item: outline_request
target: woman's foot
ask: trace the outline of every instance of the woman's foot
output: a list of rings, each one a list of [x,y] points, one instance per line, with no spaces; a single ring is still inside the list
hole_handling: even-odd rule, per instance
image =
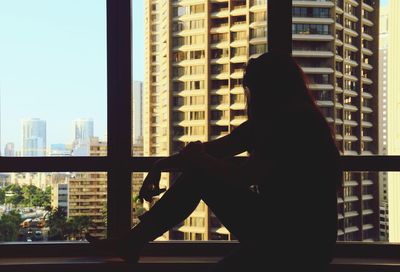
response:
[[[132,244],[126,239],[119,238],[109,239],[100,239],[89,234],[86,234],[85,238],[95,249],[101,252],[109,254],[115,254],[123,259],[127,262],[132,263],[137,263],[139,259],[140,248],[136,246],[136,247]]]

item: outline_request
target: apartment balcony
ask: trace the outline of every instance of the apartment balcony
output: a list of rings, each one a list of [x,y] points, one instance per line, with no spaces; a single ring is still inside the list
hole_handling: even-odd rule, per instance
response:
[[[373,55],[373,53],[370,49],[363,47],[362,49],[362,53],[365,55],[369,56]]]
[[[343,28],[343,25],[337,22],[335,24],[336,30],[340,30],[339,31],[343,30],[344,26]]]
[[[316,100],[316,104],[321,107],[333,107],[334,105],[335,104],[331,101],[321,100]]]
[[[335,109],[343,109],[343,105],[341,103],[337,102],[335,104]]]
[[[345,196],[344,198],[344,202],[354,202],[359,200],[358,196]]]
[[[363,19],[362,17],[362,23],[365,25],[372,27],[374,24],[373,22],[368,19],[364,17]]]
[[[345,64],[349,64],[350,66],[354,67],[358,66],[358,63],[356,61],[349,58],[346,58],[343,60]]]
[[[370,200],[374,199],[373,195],[371,194],[366,194],[362,196],[362,199],[365,200]]]
[[[358,232],[359,230],[360,229],[356,226],[352,226],[350,227],[346,227],[344,231],[346,234],[351,233]]]
[[[338,6],[336,6],[335,9],[337,14],[343,14],[344,12],[342,8]]]
[[[348,49],[349,51],[356,52],[358,51],[358,48],[355,46],[351,44],[345,43],[344,44],[344,48]]]
[[[344,217],[347,218],[355,217],[359,215],[360,214],[356,211],[348,211],[350,212],[345,212],[345,213]]]
[[[352,135],[344,135],[344,140],[354,142],[358,140],[358,138],[356,136]]]
[[[334,40],[334,38],[333,36],[329,34],[325,35],[315,34],[293,34],[292,36],[293,40],[308,41],[330,41]]]
[[[267,26],[267,21],[265,20],[261,21],[259,21],[251,22],[249,26],[249,28],[265,27]]]
[[[210,30],[210,34],[222,33],[226,33],[229,32],[229,24],[227,23],[223,23],[225,24],[216,25],[212,26]]]
[[[250,7],[249,10],[249,11],[254,13],[257,12],[266,11],[267,9],[267,5],[266,3],[264,4],[256,4]]]
[[[368,186],[373,185],[373,181],[368,179],[363,179],[362,182],[363,187],[364,186]]]
[[[308,85],[311,90],[333,90],[334,88],[335,87],[331,84],[324,84],[316,83],[312,83]]]
[[[236,126],[238,126],[247,120],[247,117],[242,116],[238,117],[240,116],[238,116],[234,117],[231,121],[231,125]]]
[[[230,61],[233,63],[246,63],[248,59],[247,60],[247,55],[236,55],[232,57]]]
[[[245,110],[246,108],[246,103],[243,101],[237,101],[239,102],[235,102],[229,107],[233,110]]]
[[[363,136],[362,139],[364,142],[372,142],[373,141],[372,137],[368,136]]]
[[[214,105],[210,105],[211,110],[212,109],[219,110],[229,110],[230,108],[230,107],[229,103],[223,102],[220,104]]]
[[[213,74],[211,74],[211,79],[222,80],[230,79],[229,78],[229,72],[227,71],[221,71],[221,72]]]
[[[345,187],[351,187],[358,186],[358,182],[354,180],[350,180],[352,181],[345,181],[344,184]]]
[[[353,120],[349,120],[345,119],[343,122],[343,124],[351,127],[355,127],[359,125],[358,124],[357,122]]]
[[[369,41],[373,41],[373,37],[370,35],[364,32],[362,34],[362,38]]]
[[[244,94],[244,88],[242,86],[238,85],[239,86],[235,86],[231,89],[230,93],[233,94]]]
[[[343,62],[344,58],[343,60],[343,57],[337,54],[335,54],[335,58],[336,62]]]
[[[239,22],[234,22],[231,27],[230,30],[233,32],[246,31],[248,27],[246,21],[237,21]]]
[[[340,47],[343,46],[344,42],[343,44],[343,40],[342,42],[339,38],[336,38],[335,43],[335,45]]]
[[[229,48],[229,41],[227,40],[223,40],[219,41],[212,41],[210,47],[212,49],[225,49]]]
[[[327,24],[329,25],[334,23],[335,21],[331,18],[326,18],[308,17],[293,17],[293,23],[313,24]]]
[[[338,125],[343,125],[343,120],[339,118],[336,118],[335,120],[335,124]],[[336,139],[339,140],[343,140],[343,136],[340,134],[336,134]]]
[[[365,150],[361,152],[361,155],[364,156],[369,156],[374,155],[371,151]]]
[[[353,37],[358,37],[358,33],[355,31],[349,28],[344,28],[344,32],[349,35]]]
[[[236,79],[242,79],[244,74],[244,70],[242,69],[235,69],[231,75],[230,76],[231,78]]]
[[[367,11],[369,12],[373,12],[374,10],[374,8],[370,5],[363,1],[362,4],[362,8]]]
[[[355,16],[355,15],[345,12],[344,15],[344,17],[348,19],[353,22],[357,22],[359,21],[358,17]]]
[[[230,60],[229,55],[222,55],[218,57],[214,56],[211,57],[211,64],[228,64]]]
[[[246,15],[247,13],[247,7],[246,5],[243,5],[239,6],[234,6],[231,12],[230,11],[231,16],[239,16]]]
[[[232,42],[231,42],[230,46],[235,48],[240,47],[248,46],[248,42],[246,38],[244,39],[239,39],[235,40]]]
[[[340,94],[344,92],[342,88],[338,86],[336,86],[335,89],[335,93],[336,93]]]
[[[225,18],[229,17],[229,8],[221,8],[221,9],[215,12],[212,12],[211,14],[211,18]]]
[[[370,99],[374,97],[369,93],[365,91],[362,92],[362,97],[368,99]]]
[[[209,122],[213,125],[224,126],[229,126],[230,122],[231,121],[227,118],[222,118],[220,119],[216,120],[212,120]]]
[[[347,104],[344,104],[344,109],[349,111],[354,112],[358,111],[358,108],[356,106]]]
[[[343,140],[343,139],[342,135],[338,134],[336,134],[335,137],[335,139],[339,141]]]
[[[180,136],[174,136],[173,139],[175,141],[187,142],[200,141],[207,141],[207,137],[204,135],[182,135]]]
[[[362,82],[365,84],[370,85],[374,82],[372,80],[366,77],[362,77]]]
[[[343,77],[347,80],[354,81],[352,82],[357,82],[358,80],[358,78],[356,76],[348,74],[344,74]]]
[[[365,113],[372,113],[373,111],[370,107],[366,106],[362,106],[362,112]]]
[[[296,7],[313,7],[330,8],[335,6],[336,5],[332,2],[334,1],[310,1],[304,0],[302,1],[296,0],[293,1],[293,6]]]
[[[362,212],[363,215],[369,215],[374,214],[374,213],[372,209],[364,209]]]
[[[347,0],[347,3],[348,1],[351,5],[352,3],[352,6],[356,7],[360,6],[359,5],[358,1],[354,0]]]
[[[345,94],[351,97],[357,97],[358,95],[358,93],[352,90],[348,89],[344,89],[344,94]]]
[[[223,226],[222,226],[218,228],[211,228],[211,232],[224,235],[230,235],[230,232]]]
[[[364,62],[361,64],[363,69],[370,70],[374,69],[373,68],[373,66],[367,63]]]
[[[173,124],[175,126],[201,126],[205,125],[205,120],[183,120],[181,121],[174,121]]]
[[[302,67],[302,70],[307,74],[333,74],[334,72],[335,71],[331,68],[325,67]]]
[[[204,110],[206,109],[206,105],[182,105],[180,106],[174,106],[173,108],[174,110],[183,111],[188,111],[193,110],[193,111],[197,110],[199,111]]]
[[[373,127],[373,124],[370,122],[366,121],[362,121],[362,123],[361,121],[362,127],[369,128]]]
[[[210,93],[212,94],[216,94],[221,95],[229,94],[229,86],[227,85],[223,85],[216,89],[212,89]]]
[[[293,50],[293,56],[296,57],[300,57],[325,58],[329,58],[334,56],[334,53],[330,51],[326,50],[327,51],[322,51],[304,50]]]
[[[268,43],[267,42],[267,37],[263,36],[259,37],[254,37],[249,40],[249,43],[253,45],[262,44]]]

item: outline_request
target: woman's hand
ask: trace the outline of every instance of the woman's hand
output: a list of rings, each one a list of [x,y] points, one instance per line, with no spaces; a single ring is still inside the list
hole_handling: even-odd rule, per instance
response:
[[[161,175],[161,171],[157,169],[152,169],[147,175],[145,179],[139,192],[139,198],[150,202],[154,196],[156,196],[160,194],[166,190],[165,188],[160,188],[159,185]]]

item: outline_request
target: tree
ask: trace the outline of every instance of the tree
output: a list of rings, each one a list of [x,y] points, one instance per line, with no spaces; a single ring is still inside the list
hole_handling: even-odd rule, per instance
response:
[[[4,189],[0,189],[0,204],[5,204],[5,190]]]
[[[14,205],[14,207],[18,206],[19,205],[23,202],[24,199],[22,189],[19,185],[13,184],[11,185],[10,185],[5,188],[6,194],[6,203],[10,203]],[[8,191],[9,192],[12,194],[9,196],[7,196]]]
[[[16,241],[18,236],[19,230],[19,226],[22,221],[20,214],[19,214],[15,211],[11,211],[7,214],[3,214],[0,220],[0,241],[8,242],[11,241]]]
[[[33,197],[32,202],[33,205],[37,207],[46,207],[50,206],[51,198],[51,188],[49,185],[44,191],[39,189]]]
[[[88,216],[76,216],[78,217],[73,217],[67,222],[70,224],[70,228],[71,232],[70,234],[78,238],[83,238],[86,232],[88,232],[88,228],[90,227],[92,223],[90,217]]]
[[[65,211],[66,210],[55,208],[54,210],[50,212],[47,222],[47,224],[49,228],[49,240],[66,240],[68,232],[70,234],[69,225],[67,222],[67,215]]]
[[[35,195],[39,193],[40,189],[37,187],[33,185],[25,185],[23,186],[22,187],[22,191],[23,199],[22,203],[27,206],[32,206],[32,201]]]

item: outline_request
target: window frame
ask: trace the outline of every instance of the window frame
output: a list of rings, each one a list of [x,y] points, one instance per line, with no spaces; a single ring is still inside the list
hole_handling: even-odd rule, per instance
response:
[[[107,139],[108,151],[106,157],[0,157],[0,172],[59,172],[65,171],[86,172],[103,171],[108,173],[107,187],[108,227],[107,233],[109,237],[114,237],[119,233],[131,229],[131,173],[136,172],[146,172],[159,157],[132,157],[131,150],[132,143],[131,88],[131,70],[132,58],[131,45],[132,41],[131,22],[131,0],[107,0],[107,110],[108,114],[107,123]],[[270,1],[268,5],[268,51],[292,54],[292,1]],[[50,255],[65,256],[81,254],[88,249],[88,244],[83,242],[63,242],[22,243],[0,243],[0,256],[29,256]],[[171,241],[167,242],[151,242],[144,253],[148,255],[165,255],[177,253],[187,256],[189,248],[191,254],[207,255],[217,253],[236,246],[237,242],[228,241],[184,242]],[[372,155],[370,156],[341,156],[343,171],[400,171],[400,156],[388,156]],[[367,256],[373,253],[375,257],[385,257],[396,256],[400,245],[388,243],[337,242],[338,256]],[[276,12],[278,10],[287,12]]]

